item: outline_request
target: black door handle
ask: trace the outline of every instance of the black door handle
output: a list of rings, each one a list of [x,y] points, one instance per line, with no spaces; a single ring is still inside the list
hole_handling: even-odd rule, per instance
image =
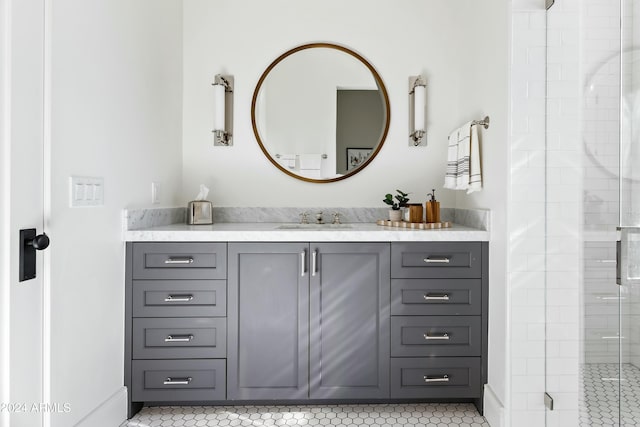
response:
[[[24,229],[20,230],[19,282],[20,282],[32,279],[36,277],[36,250],[42,250],[47,248],[50,243],[50,238],[44,233],[36,236],[36,228],[31,229]]]
[[[50,242],[50,238],[44,233],[43,234],[35,236],[31,241],[25,243],[28,244],[26,245],[32,246],[37,250],[41,250],[45,249],[49,246]]]

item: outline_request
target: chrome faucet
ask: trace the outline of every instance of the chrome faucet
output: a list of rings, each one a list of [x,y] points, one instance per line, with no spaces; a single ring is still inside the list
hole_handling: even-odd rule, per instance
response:
[[[323,219],[322,215],[323,215],[322,211],[316,214],[316,224],[324,224]]]
[[[340,213],[336,212],[334,213],[333,214],[333,220],[332,224],[341,224],[340,217]]]
[[[300,224],[308,224],[308,215],[310,215],[306,212],[303,212],[298,215],[301,217]]]

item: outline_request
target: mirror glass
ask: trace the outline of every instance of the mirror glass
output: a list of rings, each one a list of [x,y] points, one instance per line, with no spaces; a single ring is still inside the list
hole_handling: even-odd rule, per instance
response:
[[[343,179],[356,173],[369,164],[379,151],[387,135],[390,116],[388,95],[379,75],[367,61],[358,54],[342,46],[325,43],[316,43],[297,47],[278,57],[263,73],[255,89],[252,104],[252,124],[257,141],[267,158],[278,168],[289,175],[308,182],[331,182]]]

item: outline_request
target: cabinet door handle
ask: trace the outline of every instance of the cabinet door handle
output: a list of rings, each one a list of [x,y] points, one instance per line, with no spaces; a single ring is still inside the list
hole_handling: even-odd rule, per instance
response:
[[[444,375],[441,377],[436,377],[424,376],[423,378],[425,383],[444,382],[449,382],[449,378],[448,375]]]
[[[304,277],[306,273],[306,250],[303,250],[300,255],[301,255],[301,277]]]
[[[312,276],[316,276],[317,272],[317,250],[314,250],[313,254],[312,252]]]
[[[194,261],[193,257],[170,257],[163,262],[166,264],[192,264]]]
[[[194,335],[190,334],[188,335],[169,335],[165,338],[165,342],[189,342],[194,339]]]
[[[188,385],[192,381],[192,377],[175,378],[171,377],[167,377],[164,382],[164,385]]]
[[[423,297],[426,301],[434,300],[447,301],[450,299],[448,294],[424,294]]]
[[[170,294],[163,300],[166,302],[187,302],[193,300],[194,296],[191,294]]]
[[[422,260],[426,263],[431,263],[446,264],[450,263],[450,257],[444,256],[442,257],[427,257]]]
[[[450,336],[446,333],[440,334],[434,334],[424,333],[423,336],[425,340],[449,340]]]

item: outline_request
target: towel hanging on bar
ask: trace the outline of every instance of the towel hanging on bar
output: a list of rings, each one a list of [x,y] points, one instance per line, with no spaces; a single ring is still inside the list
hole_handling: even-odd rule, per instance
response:
[[[448,140],[447,165],[444,183],[444,188],[456,190],[466,190],[468,194],[482,189],[482,179],[480,158],[479,141],[477,128],[477,124],[472,121],[466,123],[451,133]]]

